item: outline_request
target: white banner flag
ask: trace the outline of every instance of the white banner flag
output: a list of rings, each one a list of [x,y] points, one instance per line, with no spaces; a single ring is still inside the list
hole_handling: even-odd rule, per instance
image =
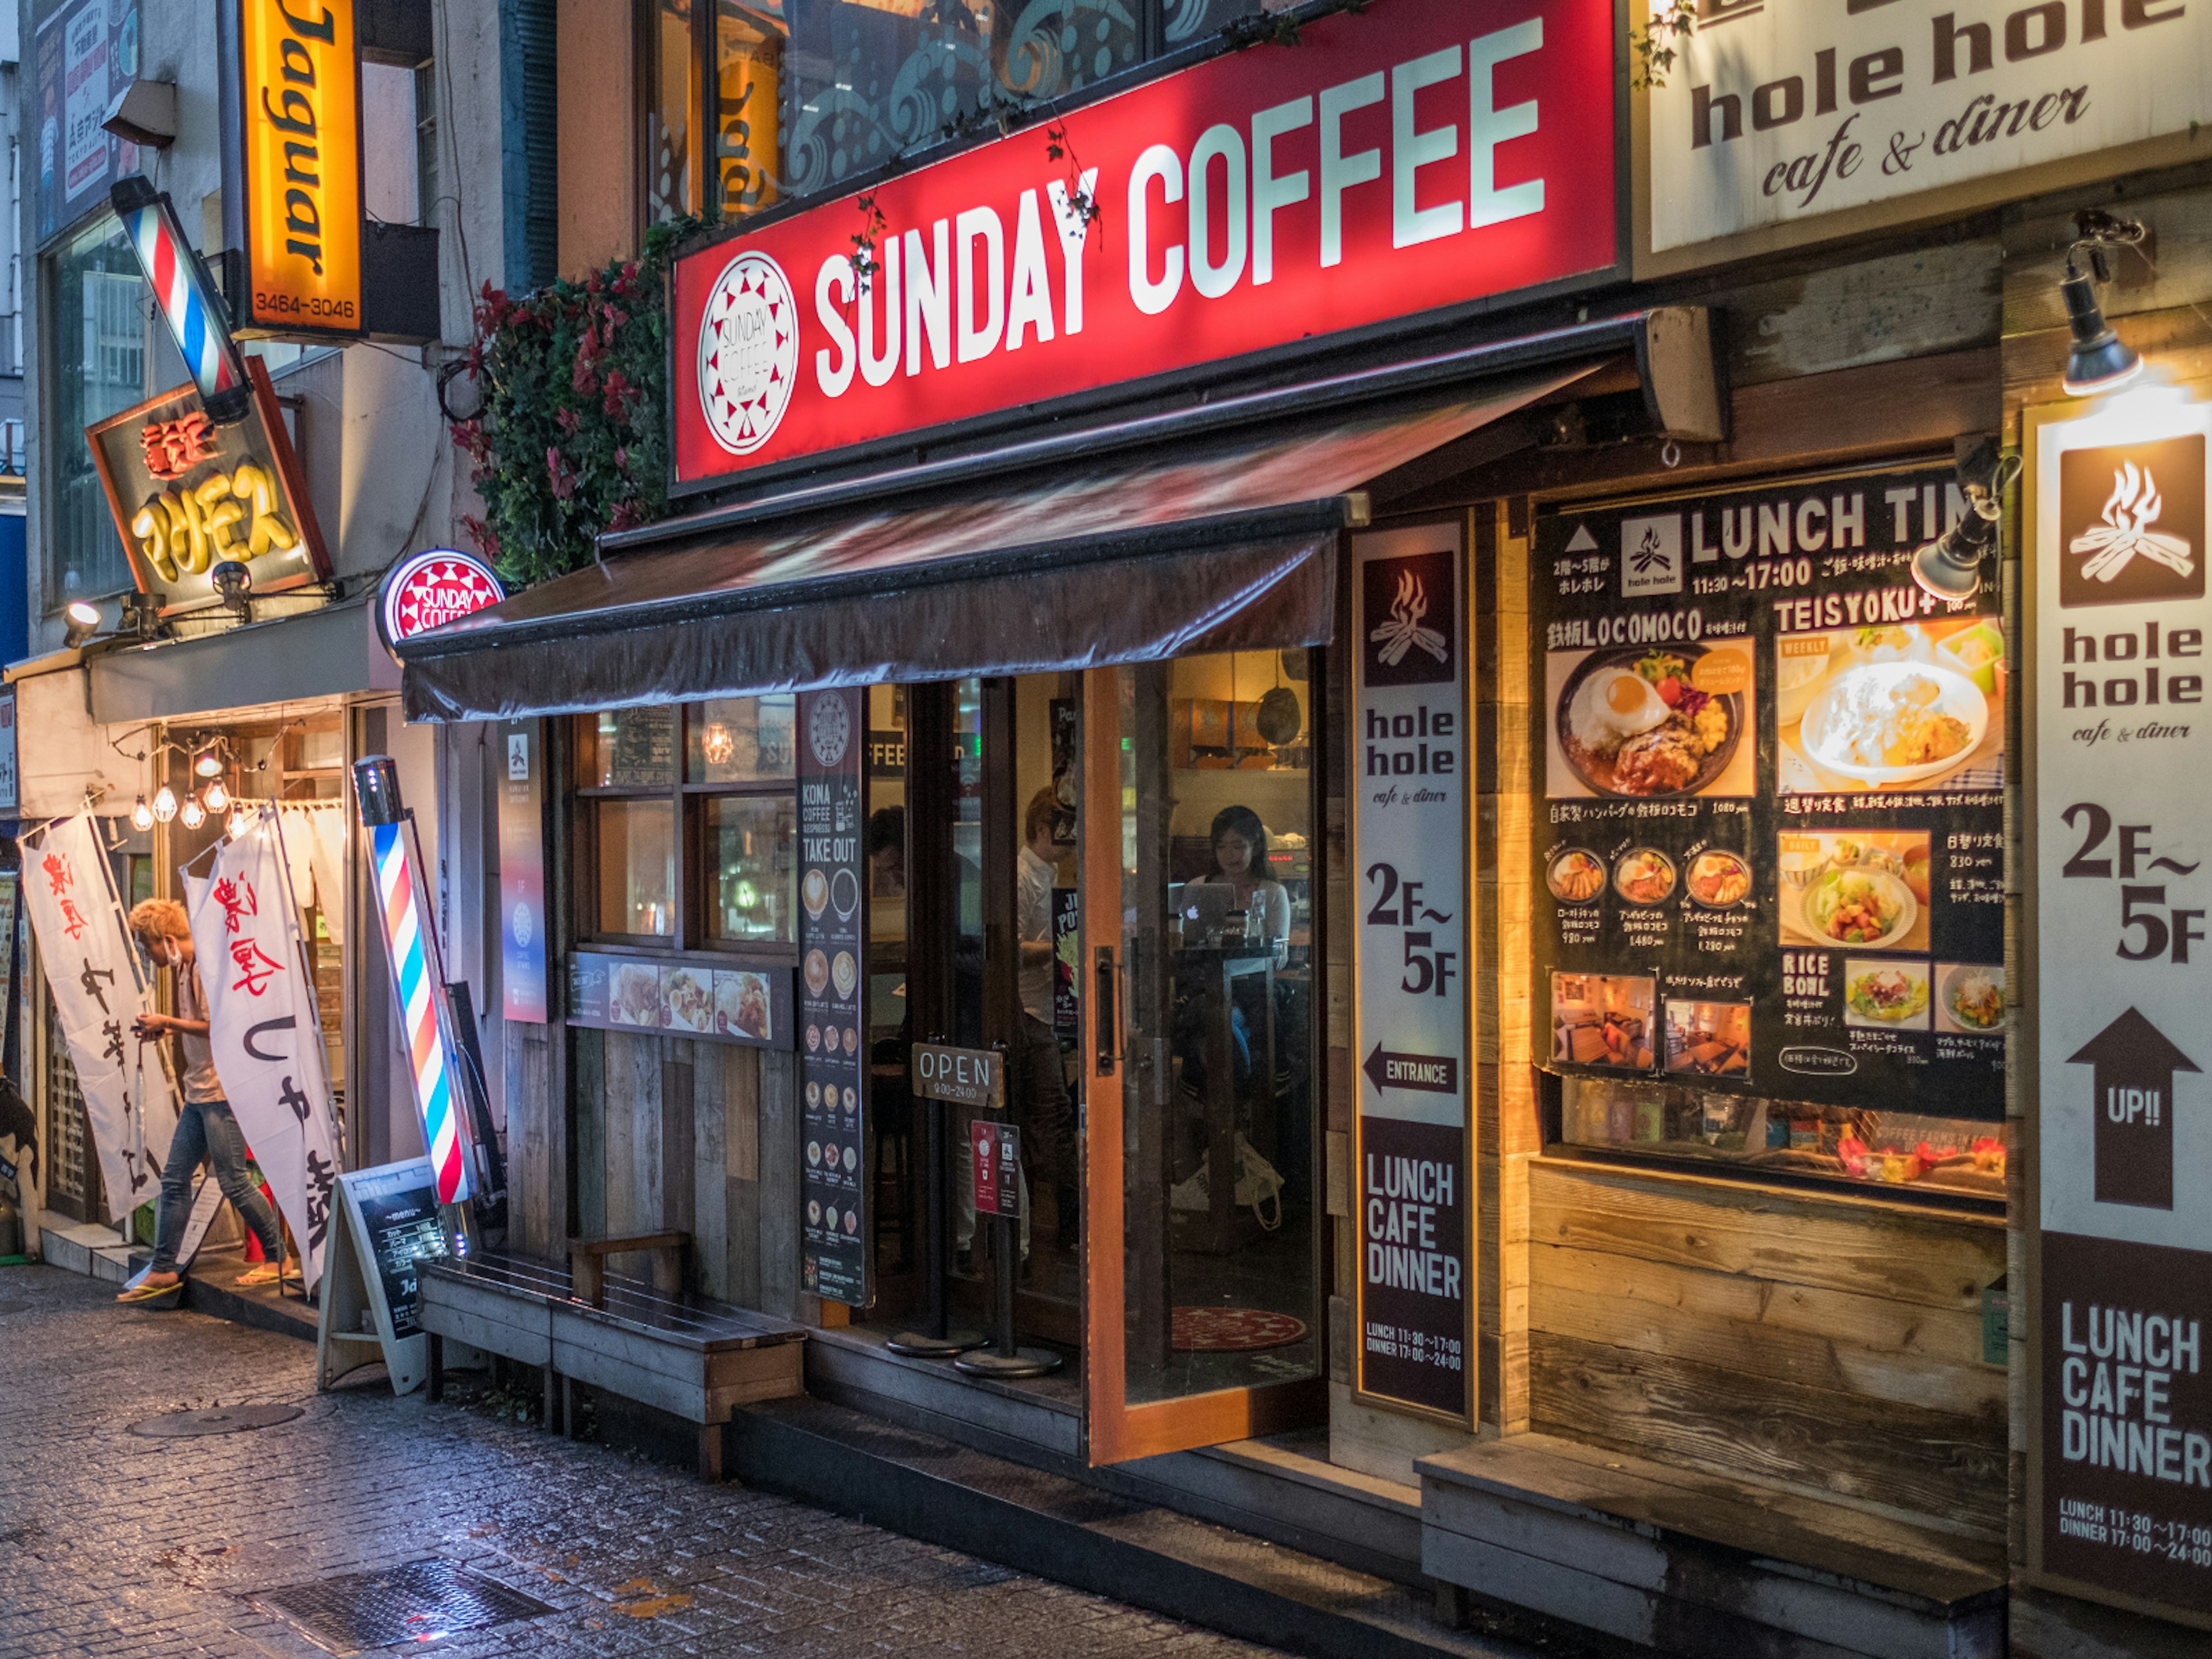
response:
[[[177,1102],[159,1046],[136,1042],[131,1030],[139,1015],[153,1011],[109,877],[100,831],[89,813],[54,823],[27,853],[23,898],[33,927],[100,1161],[111,1219],[119,1221],[140,1205],[153,1200],[179,1115]]]
[[[301,1249],[307,1285],[312,1288],[319,1278],[338,1163],[319,1024],[306,970],[277,812],[265,805],[244,834],[220,847],[204,891],[196,896],[191,918],[201,977],[210,1006],[211,1055],[218,1079],[273,1195]]]

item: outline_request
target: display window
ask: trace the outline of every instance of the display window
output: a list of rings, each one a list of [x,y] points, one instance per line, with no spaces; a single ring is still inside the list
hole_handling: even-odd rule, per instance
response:
[[[873,3],[869,0],[642,0],[638,10],[646,218],[654,223],[698,213],[734,220],[796,199],[834,194],[902,157],[945,143],[998,138],[1000,112],[1030,108],[1201,40],[1260,6],[1252,0],[1159,0],[1073,7],[1060,0],[938,8]]]
[[[794,945],[798,823],[793,732],[794,699],[787,695],[605,711],[575,717],[573,742],[582,857],[578,931],[589,941],[676,950],[763,950],[787,957]]]

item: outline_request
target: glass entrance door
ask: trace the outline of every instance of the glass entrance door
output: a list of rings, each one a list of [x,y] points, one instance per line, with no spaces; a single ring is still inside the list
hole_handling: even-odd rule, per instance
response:
[[[1267,1432],[1320,1415],[1324,1402],[1321,1255],[1326,1227],[1316,1199],[1317,1142],[1315,721],[1323,712],[1306,651],[1202,655],[1085,675],[1083,885],[1085,1086],[1086,1375],[1091,1461],[1101,1464]]]

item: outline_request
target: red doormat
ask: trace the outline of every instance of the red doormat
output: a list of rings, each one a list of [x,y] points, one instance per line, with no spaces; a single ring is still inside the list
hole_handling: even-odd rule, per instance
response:
[[[1171,1347],[1181,1352],[1249,1351],[1276,1347],[1300,1341],[1308,1333],[1307,1323],[1295,1316],[1259,1309],[1238,1307],[1176,1306],[1171,1314]]]

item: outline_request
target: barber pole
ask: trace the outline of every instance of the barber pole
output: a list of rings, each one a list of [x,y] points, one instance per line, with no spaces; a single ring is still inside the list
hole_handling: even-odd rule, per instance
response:
[[[460,1117],[457,1111],[440,1023],[419,896],[402,821],[369,824],[379,904],[429,1160],[435,1175],[439,1203],[463,1202],[470,1194]]]
[[[243,417],[252,398],[240,355],[230,334],[226,313],[198,256],[186,240],[167,194],[155,191],[143,178],[136,175],[117,181],[110,194],[172,336],[192,375],[210,417],[222,423]]]

